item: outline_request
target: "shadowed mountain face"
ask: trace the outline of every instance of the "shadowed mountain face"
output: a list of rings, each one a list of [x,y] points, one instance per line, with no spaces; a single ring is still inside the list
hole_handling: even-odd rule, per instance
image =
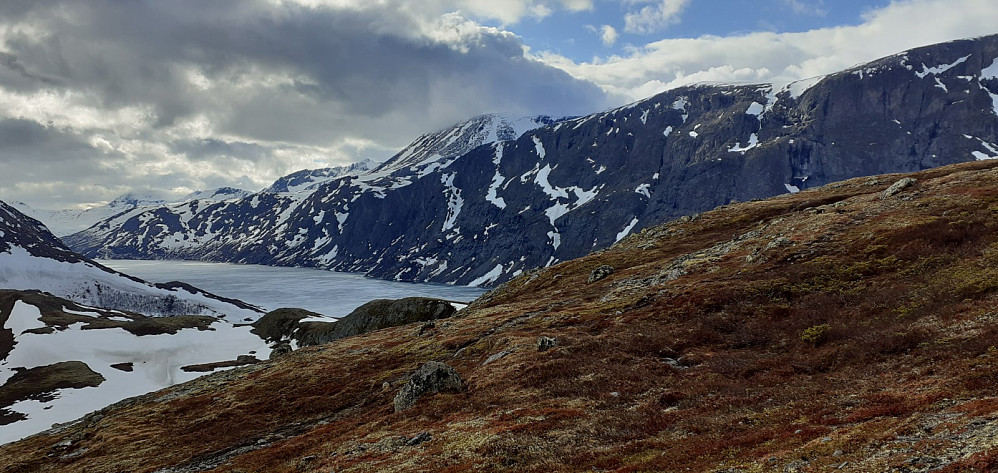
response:
[[[0,448],[0,470],[14,472],[155,471],[263,471],[280,473],[344,471],[951,471],[995,471],[998,404],[993,392],[998,373],[994,303],[998,290],[998,160],[953,165],[914,174],[865,177],[759,201],[737,203],[637,232],[603,251],[516,277],[447,319],[390,328],[301,349],[268,362],[213,375],[121,403],[54,430]],[[399,397],[412,404],[396,412]]]
[[[117,220],[111,219],[66,239],[70,246],[86,255],[110,258],[180,258],[277,265],[296,265],[362,272],[384,279],[494,285],[534,268],[569,260],[608,246],[634,231],[721,205],[802,190],[856,176],[916,171],[946,164],[998,157],[998,35],[920,48],[822,78],[785,85],[703,85],[676,89],[622,108],[530,129],[474,121],[418,139],[411,147],[371,173],[336,178],[300,195],[262,193],[227,203],[169,205]]]

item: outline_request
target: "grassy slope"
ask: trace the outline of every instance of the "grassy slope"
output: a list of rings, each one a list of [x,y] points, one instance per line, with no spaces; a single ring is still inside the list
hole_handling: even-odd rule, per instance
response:
[[[384,330],[297,352],[272,363],[210,376],[124,403],[69,428],[0,448],[0,469],[5,472],[152,471],[168,466],[236,472],[517,470],[522,471],[824,471],[847,463],[840,471],[928,471],[988,471],[998,468],[998,330],[994,309],[998,293],[998,162],[979,162],[915,173],[918,183],[895,196],[882,200],[883,191],[902,176],[857,179],[794,195],[733,205],[636,234],[610,249],[514,280],[421,336],[419,324]],[[411,372],[430,359],[454,365],[467,383],[465,392],[424,398],[408,411],[394,414],[391,400]],[[617,271],[602,281],[586,284],[591,270],[606,263]],[[538,336],[558,337],[559,346],[541,353],[535,348]],[[413,446],[404,443],[424,431],[433,438]],[[483,366],[487,357],[505,351],[509,354]],[[54,447],[62,440],[73,440],[72,447]]]

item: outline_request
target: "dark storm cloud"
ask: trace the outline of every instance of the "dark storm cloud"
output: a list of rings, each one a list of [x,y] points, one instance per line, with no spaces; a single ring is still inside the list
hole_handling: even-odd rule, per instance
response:
[[[0,111],[0,118],[26,117],[53,124],[1,122],[0,155],[10,169],[27,170],[45,168],[47,160],[75,159],[78,168],[104,169],[127,157],[132,168],[151,167],[172,152],[170,173],[153,181],[164,188],[225,183],[225,177],[258,184],[308,165],[308,159],[285,163],[297,148],[338,161],[354,159],[356,150],[390,150],[400,148],[419,135],[486,112],[560,115],[592,112],[608,105],[600,88],[526,57],[521,40],[505,32],[477,27],[457,17],[417,17],[391,2],[357,8],[312,7],[261,0],[166,1],[68,0],[5,0],[0,3],[0,98],[12,106]],[[102,173],[77,174],[75,185],[111,189],[117,186],[101,184]],[[236,172],[231,169],[238,158],[258,169]],[[39,108],[31,102],[40,96],[57,104]],[[190,161],[190,174],[185,175],[176,157]],[[108,148],[93,144],[95,137],[110,140]],[[115,197],[94,194],[89,201]],[[13,173],[6,180],[31,178]],[[11,189],[9,182],[0,181],[0,188]]]
[[[525,58],[518,38],[489,32],[460,45],[464,50],[418,36],[419,23],[388,8],[359,10],[319,9],[246,0],[184,1],[73,1],[16,2],[0,7],[0,16],[42,26],[47,34],[36,38],[30,31],[8,38],[6,47],[23,74],[48,77],[37,86],[45,89],[55,80],[91,93],[103,106],[112,107],[144,103],[154,105],[159,126],[172,124],[181,117],[201,112],[202,95],[191,87],[186,71],[195,66],[211,80],[231,81],[235,87],[250,83],[260,73],[285,73],[292,79],[288,84],[251,86],[229,101],[234,116],[225,117],[239,131],[255,131],[251,123],[294,120],[293,110],[279,110],[286,117],[267,114],[257,94],[277,99],[312,100],[315,107],[333,106],[338,113],[362,117],[379,117],[395,113],[415,117],[432,106],[434,87],[453,85],[476,92],[455,98],[464,100],[465,115],[503,109],[551,113],[578,112],[604,106],[602,91],[591,84],[572,79],[568,74]],[[455,111],[444,117],[424,117],[441,126],[466,117]]]

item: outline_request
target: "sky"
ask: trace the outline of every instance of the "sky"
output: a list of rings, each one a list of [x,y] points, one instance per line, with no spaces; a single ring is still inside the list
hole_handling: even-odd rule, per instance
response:
[[[632,102],[678,86],[705,81],[741,83],[787,82],[830,73],[918,46],[998,32],[998,1],[985,0],[214,0],[3,0],[0,4],[0,199],[50,209],[96,206],[129,192],[175,198],[194,191],[229,186],[255,191],[296,170],[342,165],[365,159],[384,161],[418,136],[484,113],[583,115]]]

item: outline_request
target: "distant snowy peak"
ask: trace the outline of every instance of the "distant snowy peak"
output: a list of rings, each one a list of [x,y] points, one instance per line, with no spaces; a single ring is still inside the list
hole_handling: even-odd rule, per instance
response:
[[[80,210],[74,209],[54,210],[38,209],[22,202],[11,202],[11,206],[20,212],[44,223],[48,230],[60,237],[72,234],[86,229],[97,223],[109,218],[141,208],[165,205],[167,201],[157,196],[149,194],[128,193],[118,197],[106,204]]]
[[[108,207],[115,208],[125,208],[141,206],[163,205],[168,201],[154,194],[131,193],[127,193],[115,199],[108,203]]]
[[[526,132],[562,121],[548,116],[519,116],[503,114],[484,114],[437,132],[422,135],[399,153],[378,167],[375,171],[393,171],[408,167],[418,167],[442,159],[458,157],[481,145],[501,141],[515,140]]]
[[[181,201],[186,202],[196,200],[213,202],[244,198],[252,195],[252,192],[232,187],[223,187],[214,189],[197,191],[187,195]]]
[[[374,168],[380,163],[367,159],[350,165],[299,171],[280,178],[264,191],[270,193],[295,193],[313,190],[322,184],[331,180],[347,176],[364,174]]]

